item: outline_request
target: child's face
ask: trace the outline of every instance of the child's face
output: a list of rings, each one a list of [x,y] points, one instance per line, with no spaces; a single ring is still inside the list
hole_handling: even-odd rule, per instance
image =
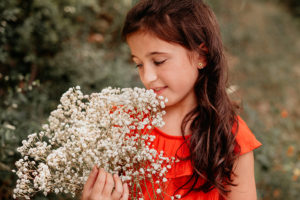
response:
[[[198,76],[197,59],[193,54],[183,47],[177,44],[167,42],[151,34],[143,32],[137,32],[127,37],[127,41],[132,53],[132,58],[138,68],[140,78],[142,82],[147,89],[153,89],[157,94],[168,98],[167,107],[174,106],[183,106],[188,109],[193,108],[196,104],[196,99],[194,91],[194,86]]]

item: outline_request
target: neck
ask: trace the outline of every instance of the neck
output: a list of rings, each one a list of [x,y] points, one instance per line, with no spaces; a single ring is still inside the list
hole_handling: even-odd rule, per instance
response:
[[[171,106],[167,106],[165,109],[166,113],[167,114],[163,116],[163,119],[165,123],[165,125],[161,130],[170,135],[180,136],[182,135],[181,126],[184,118],[191,110],[195,108],[195,104],[188,104],[190,105],[182,106],[175,106],[177,105]],[[185,128],[185,135],[187,135],[191,134],[189,127],[190,127],[190,122],[188,122],[186,127]]]

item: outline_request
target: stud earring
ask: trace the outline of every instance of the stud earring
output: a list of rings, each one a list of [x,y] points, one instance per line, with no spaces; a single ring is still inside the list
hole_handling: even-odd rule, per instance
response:
[[[203,67],[203,63],[199,62],[198,65],[199,69],[202,69]]]

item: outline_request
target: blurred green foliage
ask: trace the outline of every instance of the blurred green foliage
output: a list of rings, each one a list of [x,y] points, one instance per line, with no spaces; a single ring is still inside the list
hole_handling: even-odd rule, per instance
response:
[[[15,168],[14,163],[19,157],[16,149],[29,134],[39,130],[51,111],[58,105],[60,96],[71,86],[80,85],[85,93],[98,91],[107,86],[125,87],[140,86],[137,74],[129,58],[128,47],[121,41],[120,32],[127,11],[137,0],[26,0],[1,0],[0,5],[0,166],[0,199],[11,199],[16,178],[10,171]],[[300,52],[299,25],[299,1],[295,0],[284,1],[280,0],[228,0],[224,1],[208,0],[219,20],[228,58],[231,73],[230,82],[238,87],[232,98],[238,99],[243,107],[241,114],[263,146],[255,151],[256,165],[256,178],[259,200],[282,199],[291,200],[300,198],[300,152],[299,148],[300,116],[300,64],[297,56]],[[38,196],[34,199],[64,199],[68,197],[50,195],[49,197]]]

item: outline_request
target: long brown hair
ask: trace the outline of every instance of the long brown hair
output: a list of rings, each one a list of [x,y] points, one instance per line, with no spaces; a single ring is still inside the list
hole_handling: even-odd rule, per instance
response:
[[[192,184],[187,193],[193,191],[202,191],[206,193],[215,188],[219,190],[220,194],[225,195],[230,191],[226,186],[233,185],[233,166],[239,152],[236,151],[239,147],[235,140],[235,133],[232,133],[232,128],[234,123],[238,123],[235,111],[236,107],[230,100],[226,92],[227,76],[227,66],[218,24],[215,15],[207,5],[201,0],[141,0],[128,12],[122,34],[125,40],[129,35],[141,30],[150,32],[165,41],[179,44],[191,51],[196,51],[201,55],[206,57],[207,63],[206,67],[200,70],[194,89],[196,94],[197,102],[197,107],[185,116],[181,126],[182,134],[184,138],[184,130],[190,120],[191,122],[190,129],[192,133],[191,137],[185,140],[188,144],[191,155],[187,158],[179,158],[183,160],[190,159],[194,170],[193,174],[186,184],[180,187],[179,189],[184,187],[190,183]],[[197,187],[197,182],[199,178],[204,179],[204,184]],[[204,51],[199,47],[203,42],[209,51]]]

